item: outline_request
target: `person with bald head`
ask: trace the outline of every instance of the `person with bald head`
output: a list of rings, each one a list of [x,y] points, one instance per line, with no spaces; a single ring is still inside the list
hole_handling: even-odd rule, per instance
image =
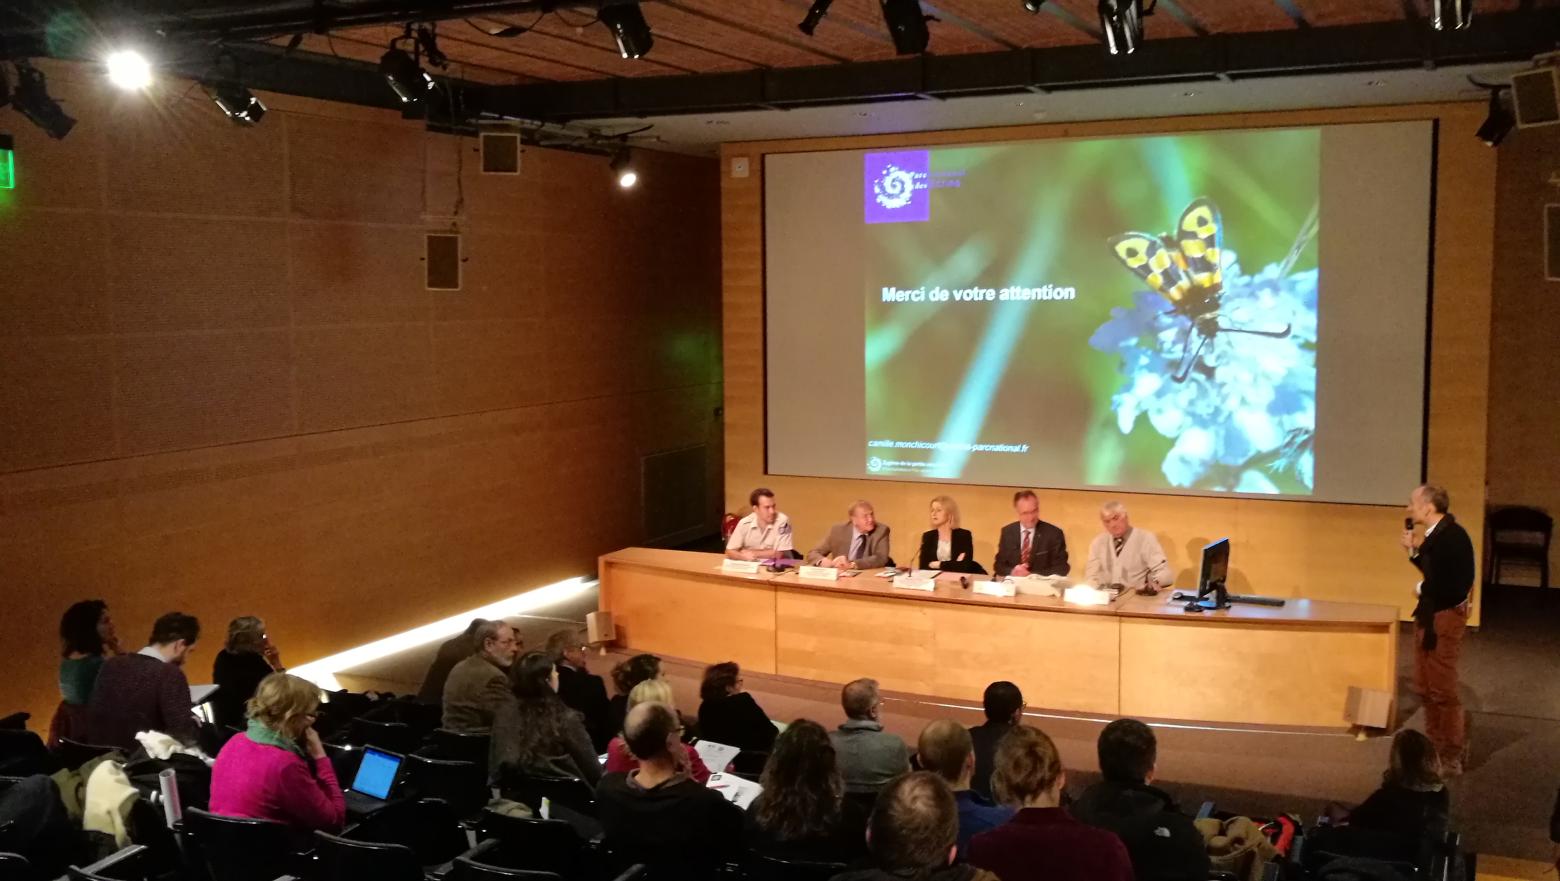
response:
[[[907,878],[922,881],[998,881],[998,876],[992,872],[956,861],[958,824],[956,802],[948,786],[939,776],[926,771],[903,774],[888,784],[877,798],[868,824],[867,841],[874,867],[836,875],[831,881],[902,881]]]
[[[973,739],[968,730],[953,720],[934,720],[923,729],[917,742],[917,760],[922,769],[937,774],[951,787],[957,803],[959,821],[958,844],[961,851],[975,834],[994,828],[1010,820],[1015,811],[1010,807],[997,805],[970,788],[976,765]]]
[[[681,724],[675,711],[660,702],[637,703],[625,718],[623,736],[626,747],[639,765],[631,771],[606,774],[596,788],[597,814],[608,850],[624,865],[646,863],[653,877],[682,878],[710,878],[722,864],[740,855],[744,820],[742,811],[718,793],[689,778],[681,739]]]
[[[865,500],[857,500],[848,509],[849,522],[831,527],[830,532],[807,556],[806,563],[813,566],[833,567],[841,570],[879,568],[890,564],[890,527],[876,521],[873,505]]]
[[[872,679],[857,679],[842,688],[841,701],[847,719],[830,737],[838,757],[840,769],[848,794],[874,793],[896,776],[909,770],[909,753],[904,741],[897,735],[886,732],[879,720],[882,704],[877,682]]]
[[[1117,585],[1129,588],[1158,588],[1167,586],[1174,580],[1165,553],[1153,533],[1133,527],[1124,503],[1112,500],[1101,507],[1100,516],[1104,531],[1091,542],[1085,573],[1086,581],[1101,587]]]

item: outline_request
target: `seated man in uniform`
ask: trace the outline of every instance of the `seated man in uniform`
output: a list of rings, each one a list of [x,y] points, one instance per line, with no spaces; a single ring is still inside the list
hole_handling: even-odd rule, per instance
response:
[[[870,569],[891,565],[890,528],[876,521],[873,506],[865,500],[857,500],[848,509],[849,521],[832,527],[824,539],[808,554],[806,561],[808,565],[849,569]]]
[[[1173,581],[1173,575],[1159,541],[1153,534],[1133,527],[1124,504],[1118,501],[1110,501],[1102,506],[1100,517],[1105,530],[1091,542],[1085,573],[1086,581],[1101,587],[1120,585],[1132,588],[1157,588],[1167,586]]]
[[[773,490],[758,487],[749,495],[752,512],[737,523],[727,543],[726,556],[733,559],[753,561],[788,557],[793,555],[793,536],[788,517],[777,510]]]

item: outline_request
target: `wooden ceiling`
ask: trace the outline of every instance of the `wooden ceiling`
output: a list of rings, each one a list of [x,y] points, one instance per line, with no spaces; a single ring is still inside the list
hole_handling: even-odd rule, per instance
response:
[[[621,60],[610,33],[586,10],[442,21],[437,28],[439,46],[452,61],[447,74],[473,82],[506,85],[632,77],[666,76],[814,66],[889,59],[895,56],[876,0],[837,0],[811,39],[797,30],[811,0],[657,0],[641,5],[654,36],[654,48],[641,60]],[[1313,28],[1425,19],[1430,0],[1159,0],[1157,12],[1145,19],[1146,51],[1152,51],[1152,41],[1214,34]],[[929,54],[950,55],[1100,43],[1094,0],[1047,0],[1038,15],[1027,12],[1019,0],[922,0],[923,9],[933,17]],[[400,26],[375,26],[306,36],[301,51],[376,62]],[[1535,7],[1560,7],[1560,0],[1478,0],[1478,15]],[[509,39],[488,34],[513,25],[530,26],[530,31]]]

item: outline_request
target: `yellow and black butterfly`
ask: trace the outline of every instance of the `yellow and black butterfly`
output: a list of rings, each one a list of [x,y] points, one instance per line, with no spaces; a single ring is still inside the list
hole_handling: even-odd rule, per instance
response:
[[[1208,342],[1218,333],[1240,333],[1276,338],[1288,338],[1292,328],[1288,323],[1279,331],[1227,327],[1220,323],[1220,308],[1223,291],[1222,260],[1222,225],[1217,205],[1205,196],[1193,200],[1181,214],[1174,234],[1155,235],[1139,232],[1127,232],[1109,239],[1110,246],[1120,261],[1171,303],[1170,313],[1188,318],[1189,324],[1182,340],[1181,364],[1172,378],[1177,382],[1184,382]],[[1195,350],[1190,346],[1193,333],[1199,337]]]

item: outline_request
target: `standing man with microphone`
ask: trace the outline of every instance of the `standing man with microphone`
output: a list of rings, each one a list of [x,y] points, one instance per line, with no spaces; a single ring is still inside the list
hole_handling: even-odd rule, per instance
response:
[[[1443,778],[1461,775],[1467,745],[1464,712],[1458,693],[1457,663],[1470,609],[1469,599],[1474,579],[1474,554],[1470,536],[1449,512],[1449,496],[1444,488],[1426,483],[1413,491],[1409,501],[1401,543],[1409,553],[1409,559],[1424,576],[1415,590],[1419,600],[1415,608],[1414,689],[1423,699],[1426,733],[1438,752]],[[1416,543],[1413,526],[1424,525],[1424,537]]]

